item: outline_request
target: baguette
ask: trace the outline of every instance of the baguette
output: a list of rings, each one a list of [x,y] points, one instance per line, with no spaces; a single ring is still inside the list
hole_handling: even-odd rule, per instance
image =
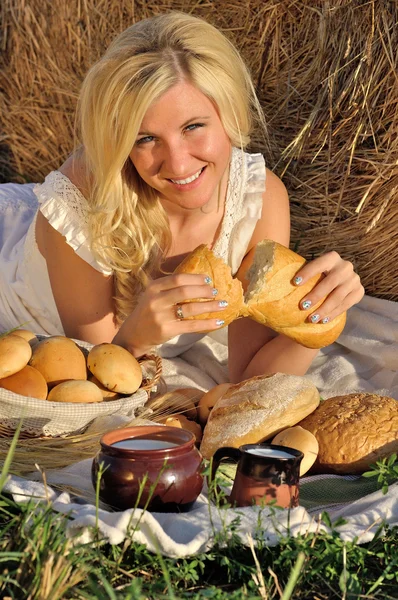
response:
[[[346,320],[346,312],[325,324],[307,322],[308,312],[300,308],[300,302],[313,288],[323,276],[321,273],[299,286],[295,286],[292,282],[296,274],[306,262],[303,257],[272,240],[263,240],[257,244],[253,263],[247,274],[248,286],[245,295],[240,280],[232,278],[231,270],[223,261],[204,245],[197,247],[179,266],[175,272],[209,274],[212,278],[214,287],[218,289],[220,298],[228,301],[228,307],[222,311],[207,313],[190,318],[196,319],[219,318],[225,320],[225,326],[240,317],[248,317],[288,337],[309,348],[320,348],[334,342],[343,330]],[[315,310],[324,302],[323,298],[311,308]]]
[[[226,446],[238,447],[244,444],[261,442],[275,436],[279,432],[297,423],[316,409],[320,401],[318,390],[310,380],[297,376],[277,373],[269,376],[264,375],[255,377],[230,386],[216,403],[209,416],[204,432],[200,450],[204,458],[210,458],[218,448]]]

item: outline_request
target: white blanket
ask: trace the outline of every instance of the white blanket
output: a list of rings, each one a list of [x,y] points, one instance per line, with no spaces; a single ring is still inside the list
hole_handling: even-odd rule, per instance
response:
[[[366,296],[358,304],[349,310],[345,328],[337,342],[321,350],[306,375],[314,382],[323,398],[360,391],[376,393],[393,397],[398,400],[398,303]],[[175,387],[196,386],[206,390],[216,384],[228,381],[227,364],[227,352],[224,329],[207,337],[187,351],[179,358],[163,361],[163,369],[168,385]]]
[[[144,512],[138,509],[112,513],[102,509],[97,514],[93,502],[83,505],[65,491],[61,493],[50,488],[46,490],[41,482],[11,477],[5,487],[19,501],[26,501],[27,497],[36,496],[39,503],[49,497],[56,511],[70,514],[69,535],[79,534],[81,540],[89,541],[93,535],[92,527],[97,523],[101,534],[112,544],[121,543],[127,535],[135,540],[146,544],[150,549],[172,557],[187,556],[208,550],[214,542],[216,534],[225,530],[234,519],[240,518],[237,531],[243,542],[247,544],[249,534],[255,538],[259,530],[259,513],[263,538],[270,545],[276,545],[280,536],[286,534],[295,536],[311,531],[324,531],[329,528],[318,520],[322,507],[313,507],[310,511],[301,506],[290,511],[274,511],[252,507],[237,509],[220,510],[208,503],[205,492],[201,495],[190,512],[185,514],[165,514]],[[322,350],[307,375],[317,386],[323,398],[358,391],[372,391],[398,399],[398,304],[365,296],[360,304],[349,311],[346,327],[338,342]],[[209,336],[179,358],[164,361],[164,373],[167,383],[172,387],[196,386],[205,389],[227,380],[226,350],[221,333],[216,336]],[[353,502],[344,504],[344,500],[327,508],[332,520],[345,516],[347,523],[336,528],[344,540],[357,540],[359,544],[370,541],[381,522],[398,525],[398,484],[391,485],[385,497],[380,490]],[[90,479],[91,459],[57,472],[47,472],[48,484],[69,484],[87,494],[93,494]]]

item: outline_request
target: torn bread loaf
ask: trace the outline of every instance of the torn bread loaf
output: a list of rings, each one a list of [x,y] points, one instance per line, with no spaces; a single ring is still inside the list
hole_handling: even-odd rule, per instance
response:
[[[224,320],[226,326],[238,317],[248,317],[267,326],[309,348],[319,348],[329,345],[337,339],[344,327],[347,314],[342,314],[325,324],[307,322],[308,312],[300,308],[300,303],[324,275],[320,274],[299,286],[292,284],[296,274],[306,262],[304,258],[280,244],[271,240],[263,240],[257,244],[253,263],[247,274],[248,286],[245,295],[240,281],[232,277],[231,268],[204,245],[198,246],[179,266],[175,272],[194,273],[203,273],[212,277],[214,287],[218,288],[218,298],[228,301],[228,307],[224,310],[200,315],[192,318],[219,318]],[[323,299],[311,308],[315,311],[322,303]]]

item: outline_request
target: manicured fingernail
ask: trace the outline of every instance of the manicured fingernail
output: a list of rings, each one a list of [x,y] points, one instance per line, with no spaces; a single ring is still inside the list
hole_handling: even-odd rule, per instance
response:
[[[314,314],[310,316],[310,319],[312,323],[317,323],[319,321],[320,317],[320,315],[318,314]]]
[[[323,324],[327,324],[330,320],[331,319],[327,316],[325,317],[321,320],[322,325]]]
[[[216,321],[216,325],[220,327],[224,325],[225,321],[220,319]]]
[[[311,307],[312,303],[310,300],[305,300],[301,302],[301,306],[304,310],[308,310]]]
[[[224,308],[228,306],[228,302],[224,300],[220,301],[219,301],[218,305],[220,308]]]
[[[215,288],[213,288],[212,292],[213,296],[216,296],[218,294],[218,290]]]
[[[301,276],[296,276],[298,277],[295,277],[293,281],[295,285],[300,285],[302,283],[303,279]]]
[[[210,284],[212,283],[212,279],[208,276],[205,276],[204,281],[206,284]]]

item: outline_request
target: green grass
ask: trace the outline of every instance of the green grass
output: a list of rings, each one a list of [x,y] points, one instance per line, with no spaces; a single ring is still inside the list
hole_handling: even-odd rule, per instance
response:
[[[0,598],[23,600],[107,599],[112,600],[174,600],[185,599],[240,600],[269,599],[288,600],[292,598],[307,600],[342,599],[346,600],[379,598],[385,600],[398,599],[398,528],[380,527],[372,542],[361,545],[342,541],[337,533],[313,533],[299,537],[281,536],[279,546],[270,548],[265,546],[259,529],[251,547],[242,544],[236,533],[237,520],[216,536],[214,546],[209,552],[184,559],[172,559],[151,553],[144,546],[126,539],[123,544],[112,546],[99,537],[99,530],[94,531],[94,543],[77,543],[66,536],[67,517],[52,511],[51,507],[43,503],[36,510],[34,503],[16,504],[9,495],[3,493],[0,497]],[[392,460],[379,462],[373,469],[385,491],[396,468]],[[0,475],[0,491],[12,462],[12,447]]]
[[[362,598],[398,599],[398,528],[380,530],[371,543],[363,545],[343,542],[337,534],[312,534],[296,538],[281,537],[279,547],[268,548],[260,540],[255,550],[242,545],[233,531],[223,532],[209,553],[183,559],[171,559],[150,553],[144,546],[127,540],[122,545],[112,546],[100,539],[95,543],[74,545],[65,535],[66,518],[53,512],[48,505],[35,513],[32,503],[17,506],[6,494],[0,501],[0,598],[58,600],[71,598],[86,599],[194,599],[233,600],[261,598],[345,599]]]

